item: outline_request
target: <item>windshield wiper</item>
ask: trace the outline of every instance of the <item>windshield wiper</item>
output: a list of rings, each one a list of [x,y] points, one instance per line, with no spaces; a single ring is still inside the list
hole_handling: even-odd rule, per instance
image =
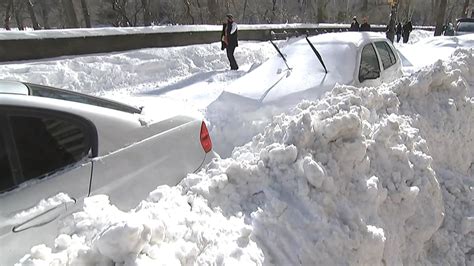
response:
[[[308,38],[307,36],[306,39],[308,43],[311,47],[311,48],[321,63],[324,68],[326,74],[328,73],[327,69],[320,54],[316,49],[313,44],[312,44]]]
[[[284,55],[275,43],[271,40],[270,41],[273,46],[277,51],[283,60],[285,64],[286,65],[288,70],[289,70],[293,69],[288,65],[286,57]]]

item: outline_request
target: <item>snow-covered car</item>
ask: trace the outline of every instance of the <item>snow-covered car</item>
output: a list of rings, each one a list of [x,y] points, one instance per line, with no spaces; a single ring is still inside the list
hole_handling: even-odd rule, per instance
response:
[[[0,236],[1,248],[0,265],[12,265],[34,245],[42,243],[53,244],[54,237],[58,235],[58,223],[67,221],[66,217],[83,206],[83,199],[90,195],[107,194],[113,204],[123,209],[130,209],[159,185],[176,185],[186,174],[197,171],[215,156],[205,123],[200,119],[182,116],[152,122],[141,113],[141,109],[116,102],[70,91],[32,84],[9,81],[0,81]]]
[[[455,35],[460,36],[458,35],[473,34],[474,32],[474,18],[462,18],[457,20],[455,28]]]
[[[391,81],[401,76],[401,61],[393,45],[381,34],[365,32],[346,32],[344,33],[332,33],[319,35],[308,38],[301,39],[287,46],[275,56],[233,83],[231,87],[225,89],[221,96],[228,94],[233,94],[263,103],[267,103],[284,101],[290,98],[304,99],[308,97],[313,99],[318,98],[324,93],[333,88],[336,83],[341,84],[358,86],[373,85]]]
[[[227,143],[216,148],[217,152],[224,156],[229,154],[233,146],[240,145],[250,140],[250,137],[258,133],[261,128],[255,128],[255,125],[265,125],[272,116],[289,107],[293,106],[304,99],[316,100],[339,84],[357,86],[373,86],[392,81],[402,76],[402,68],[400,56],[394,47],[382,34],[367,32],[345,32],[343,33],[330,33],[298,39],[281,50],[275,45],[278,54],[235,81],[213,102],[207,107],[207,117],[211,123],[219,143]],[[232,138],[232,144],[221,138],[226,137],[228,132],[236,132],[240,128],[244,128],[248,134],[244,138],[241,130],[239,138]],[[263,110],[256,115],[255,109]]]

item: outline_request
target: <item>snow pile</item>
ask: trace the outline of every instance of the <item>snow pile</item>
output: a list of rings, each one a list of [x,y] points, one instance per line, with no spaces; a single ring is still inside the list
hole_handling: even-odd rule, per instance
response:
[[[401,44],[397,45],[397,49],[407,58],[414,67],[414,70],[418,70],[425,66],[433,64],[439,59],[446,60],[453,54],[456,49],[461,47],[470,48],[474,47],[474,38],[471,34],[460,36],[450,36],[424,37],[417,41],[415,40],[422,35],[418,33],[413,36],[416,43],[412,44]]]
[[[220,50],[220,44],[215,43],[211,44],[180,47],[144,49],[106,54],[90,55],[49,59],[36,62],[19,62],[0,65],[0,79],[15,80],[41,84],[109,98],[137,106],[145,106],[144,112],[157,117],[177,115],[202,116],[202,110],[211,102],[216,99],[229,82],[245,74],[252,65],[260,63],[277,53],[270,43],[241,42],[235,53],[236,59],[240,65],[241,70],[233,72],[226,71],[229,67],[225,52]]]
[[[449,64],[438,61],[431,68],[420,71],[414,81],[404,80],[397,92],[404,101],[400,109],[401,113],[413,117],[413,124],[420,130],[420,134],[425,138],[433,160],[433,167],[436,171],[442,190],[446,213],[443,225],[431,238],[428,252],[432,262],[439,264],[460,265],[472,265],[474,261],[474,137],[474,82],[474,66],[473,49],[469,51],[463,50],[456,50]],[[423,102],[417,99],[425,99]]]
[[[413,30],[410,35],[409,37],[408,44],[413,44],[418,42],[429,37],[433,37],[434,36],[434,32],[433,31],[423,30]],[[400,43],[401,45],[402,43],[403,38],[401,38]]]
[[[339,85],[327,96],[316,102],[302,102],[291,113],[276,116],[263,132],[247,144],[234,150],[231,158],[215,161],[198,174],[191,174],[175,187],[159,187],[132,212],[123,213],[110,204],[105,196],[87,199],[83,212],[76,213],[63,230],[67,235],[58,236],[55,249],[37,245],[23,260],[24,265],[47,263],[71,264],[124,262],[128,265],[218,264],[237,263],[241,264],[316,265],[353,264],[357,265],[444,264],[474,264],[474,224],[473,191],[474,125],[473,116],[474,100],[466,96],[474,89],[465,81],[474,74],[473,50],[456,50],[449,62],[439,62],[412,75],[379,87],[358,88]]]
[[[129,213],[125,213],[110,205],[107,196],[97,196],[85,199],[84,212],[75,213],[72,219],[67,222],[62,230],[66,234],[62,234],[56,239],[54,250],[43,245],[33,247],[30,254],[23,260],[23,265],[44,265],[43,263],[58,265],[109,265],[112,261],[129,265],[191,265],[195,263],[215,262],[221,264],[233,264],[237,263],[256,264],[263,260],[263,254],[254,241],[250,240],[251,227],[243,223],[243,217],[224,217],[220,212],[213,212],[201,197],[183,196],[180,188],[160,187],[149,195],[147,201],[143,201],[135,210]]]
[[[109,54],[90,55],[74,57],[64,57],[36,62],[4,64],[0,66],[0,78],[3,79],[24,81],[62,88],[97,95],[103,95],[126,87],[129,93],[150,92],[150,87],[157,89],[181,81],[194,75],[208,72],[213,73],[225,70],[229,67],[225,52],[220,50],[220,44],[215,43],[211,44],[180,47],[143,49]],[[244,66],[262,62],[275,53],[270,43],[243,42],[236,51],[236,57],[240,64]]]

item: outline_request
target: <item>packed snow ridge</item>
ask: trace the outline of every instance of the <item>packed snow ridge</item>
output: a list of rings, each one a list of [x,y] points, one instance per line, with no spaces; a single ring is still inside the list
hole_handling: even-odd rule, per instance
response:
[[[234,149],[231,158],[215,160],[207,168],[196,174],[190,174],[176,187],[160,186],[132,211],[124,212],[113,206],[105,195],[86,199],[84,210],[75,214],[63,227],[54,247],[36,246],[20,262],[25,265],[64,264],[109,265],[113,262],[123,265],[193,265],[197,264],[282,265],[382,265],[419,264],[472,265],[474,261],[474,126],[474,50],[457,49],[449,60],[437,62],[395,82],[377,87],[356,88],[349,86],[337,86],[321,100],[314,102],[303,101],[291,111],[274,117],[264,131],[245,145]]]

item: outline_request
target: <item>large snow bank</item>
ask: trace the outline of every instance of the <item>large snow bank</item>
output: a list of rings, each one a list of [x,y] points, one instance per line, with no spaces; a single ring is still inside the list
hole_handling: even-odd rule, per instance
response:
[[[343,265],[457,264],[462,265],[474,263],[474,210],[473,203],[474,147],[473,98],[467,97],[473,89],[466,80],[474,75],[473,50],[458,49],[448,62],[438,62],[410,76],[384,86],[360,88],[339,85],[327,96],[316,102],[302,102],[292,112],[274,117],[263,133],[256,136],[246,145],[236,148],[230,158],[215,161],[198,174],[191,174],[175,187],[159,187],[132,212],[123,213],[110,204],[105,195],[86,199],[84,211],[75,214],[65,226],[54,247],[36,246],[23,260],[24,265],[48,263],[65,264],[123,263],[130,265],[216,264]]]
[[[419,70],[420,68],[431,64],[440,59],[447,60],[458,47],[465,47],[470,48],[474,47],[474,38],[471,34],[460,36],[443,36],[431,37],[424,35],[420,32],[415,32],[414,37],[408,42],[415,42],[412,44],[400,44],[396,45],[397,48],[410,62],[414,66],[415,70]]]
[[[204,109],[209,103],[216,99],[229,82],[243,75],[254,64],[258,64],[277,53],[269,42],[241,42],[235,53],[236,58],[241,67],[239,71],[230,73],[228,60],[225,51],[221,51],[218,43],[180,47],[143,49],[106,54],[87,55],[72,57],[64,57],[37,61],[15,62],[0,65],[0,79],[15,80],[41,84],[109,98],[138,106],[145,106],[145,112],[160,115],[165,113],[169,115],[175,114],[202,115],[200,111]]]

